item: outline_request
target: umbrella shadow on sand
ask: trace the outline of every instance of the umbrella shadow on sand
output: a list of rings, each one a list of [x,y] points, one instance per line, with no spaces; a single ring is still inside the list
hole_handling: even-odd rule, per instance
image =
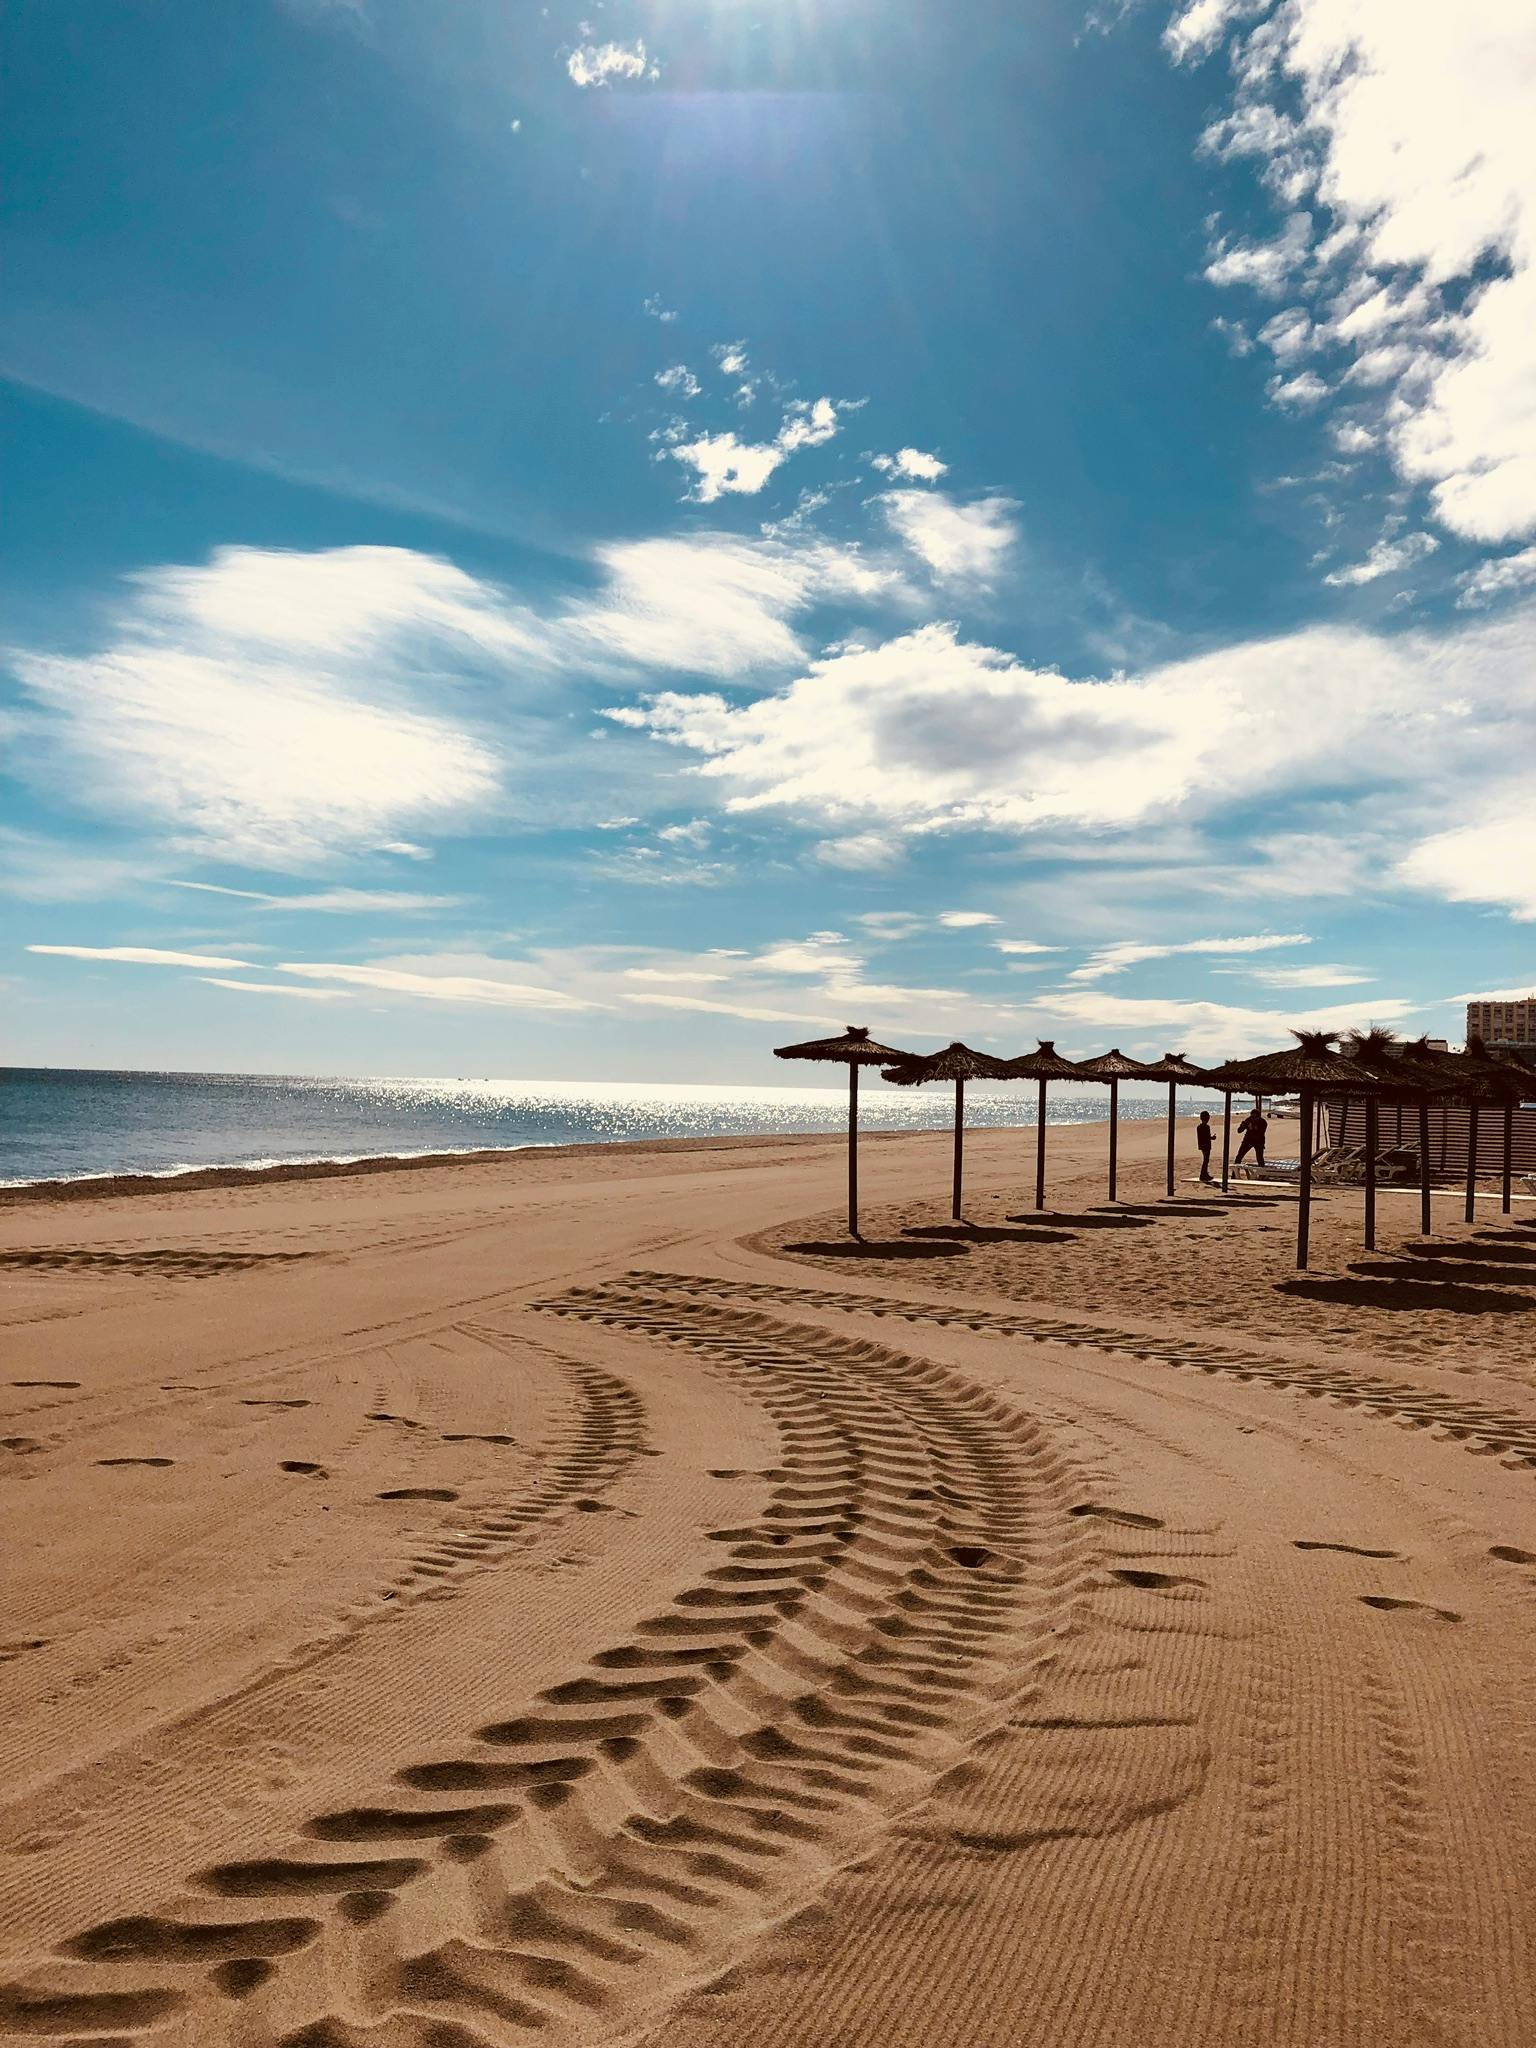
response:
[[[1417,1312],[1438,1311],[1468,1315],[1500,1315],[1521,1313],[1536,1308],[1536,1299],[1502,1290],[1406,1276],[1386,1268],[1361,1268],[1356,1270],[1368,1276],[1333,1280],[1301,1278],[1279,1282],[1275,1291],[1295,1297],[1343,1306]],[[1373,1277],[1379,1272],[1393,1277]]]
[[[963,1243],[915,1243],[907,1240],[877,1241],[839,1239],[834,1241],[793,1243],[782,1246],[784,1253],[823,1257],[876,1260],[963,1257],[967,1252]]]
[[[1403,1267],[1387,1263],[1358,1261],[1351,1264],[1350,1271],[1363,1277],[1400,1279],[1441,1292],[1469,1287],[1491,1287],[1507,1290],[1513,1287],[1536,1284],[1536,1271],[1494,1263],[1463,1262],[1437,1269],[1433,1266]]]
[[[1122,1210],[1097,1212],[1065,1213],[1050,1211],[1042,1212],[1044,1223],[1071,1232],[1083,1229],[1141,1229],[1151,1227],[1151,1219],[1126,1213]],[[1028,1222],[1030,1218],[1028,1214],[1007,1217],[1010,1222]]]
[[[903,1235],[910,1238],[977,1244],[1008,1243],[1018,1244],[1070,1242],[1073,1232],[1064,1229],[1028,1227],[1013,1229],[962,1222],[907,1227]]]
[[[1536,1266],[1536,1244],[1502,1242],[1497,1234],[1490,1234],[1491,1239],[1482,1235],[1473,1243],[1445,1245],[1416,1245],[1404,1247],[1409,1256],[1419,1260],[1509,1264],[1517,1269],[1508,1278],[1524,1277],[1523,1268]]]

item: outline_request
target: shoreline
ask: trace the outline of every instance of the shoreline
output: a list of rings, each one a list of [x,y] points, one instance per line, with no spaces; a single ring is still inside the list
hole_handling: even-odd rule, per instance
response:
[[[203,1191],[225,1187],[252,1186],[484,1164],[527,1156],[543,1159],[580,1159],[617,1152],[642,1155],[828,1145],[845,1146],[843,1131],[728,1134],[674,1138],[610,1139],[570,1144],[527,1144],[411,1154],[365,1154],[345,1158],[278,1161],[263,1165],[215,1165],[136,1173],[100,1174],[0,1184],[0,1208],[83,1200]],[[948,1125],[889,1131],[863,1130],[859,1150],[896,1141],[948,1136]],[[1034,1125],[967,1124],[967,1134],[1034,1129]],[[1061,1127],[1086,1128],[1106,1119],[1066,1119]]]

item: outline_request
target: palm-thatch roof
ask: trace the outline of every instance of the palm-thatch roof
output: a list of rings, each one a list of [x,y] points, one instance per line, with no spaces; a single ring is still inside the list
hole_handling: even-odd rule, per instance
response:
[[[1152,1068],[1123,1054],[1117,1047],[1104,1054],[1075,1064],[1077,1078],[1107,1082],[1111,1080],[1160,1078]]]
[[[1041,1039],[1036,1052],[1018,1056],[1000,1063],[1004,1077],[1012,1079],[1083,1079],[1077,1063],[1056,1052],[1054,1041]]]
[[[919,1085],[931,1081],[961,1082],[980,1079],[1006,1078],[1007,1063],[972,1049],[957,1041],[929,1056],[904,1056],[898,1064],[883,1072],[882,1078],[903,1086]]]
[[[824,1061],[863,1066],[881,1066],[894,1062],[907,1062],[919,1056],[873,1041],[867,1027],[848,1026],[840,1036],[775,1048],[774,1056],[783,1059]]]
[[[1178,1083],[1198,1083],[1206,1080],[1206,1072],[1179,1053],[1166,1052],[1160,1060],[1144,1066],[1145,1077]]]
[[[1345,1088],[1357,1095],[1380,1093],[1390,1085],[1336,1050],[1331,1032],[1293,1032],[1297,1045],[1269,1054],[1228,1062],[1210,1072],[1205,1078],[1218,1087],[1262,1091],[1329,1088]]]

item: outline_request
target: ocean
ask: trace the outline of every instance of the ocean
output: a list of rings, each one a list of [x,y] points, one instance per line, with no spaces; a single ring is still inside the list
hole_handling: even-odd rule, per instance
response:
[[[289,1164],[540,1146],[734,1135],[839,1132],[846,1126],[846,1086],[730,1086],[469,1079],[352,1078],[0,1068],[0,1186],[121,1174],[167,1175],[219,1166],[261,1168]],[[903,1092],[869,1080],[861,1086],[861,1125],[871,1131],[937,1128],[952,1120],[952,1090],[940,1086]],[[968,1119],[978,1125],[1033,1125],[1036,1112],[1033,1086],[969,1095]],[[1049,1121],[1077,1122],[1105,1116],[1107,1092],[1098,1086],[1052,1088]],[[1159,1117],[1164,1101],[1121,1098],[1123,1118]]]

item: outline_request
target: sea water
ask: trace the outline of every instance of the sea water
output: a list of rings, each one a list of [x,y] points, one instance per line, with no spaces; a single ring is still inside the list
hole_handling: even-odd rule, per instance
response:
[[[470,1079],[352,1078],[0,1068],[0,1185],[122,1174],[166,1175],[218,1166],[260,1168],[288,1164],[553,1145],[766,1134],[838,1132],[845,1128],[848,1089],[839,1069],[837,1085],[743,1086]],[[954,1110],[949,1086],[898,1091],[869,1076],[861,1084],[861,1125],[872,1132],[947,1126]],[[968,1092],[968,1120],[980,1125],[1033,1124],[1036,1092],[1032,1086]],[[1052,1087],[1048,1120],[1074,1123],[1105,1116],[1108,1092],[1101,1086]],[[1162,1093],[1151,1099],[1121,1098],[1121,1116],[1134,1120],[1164,1113]]]

